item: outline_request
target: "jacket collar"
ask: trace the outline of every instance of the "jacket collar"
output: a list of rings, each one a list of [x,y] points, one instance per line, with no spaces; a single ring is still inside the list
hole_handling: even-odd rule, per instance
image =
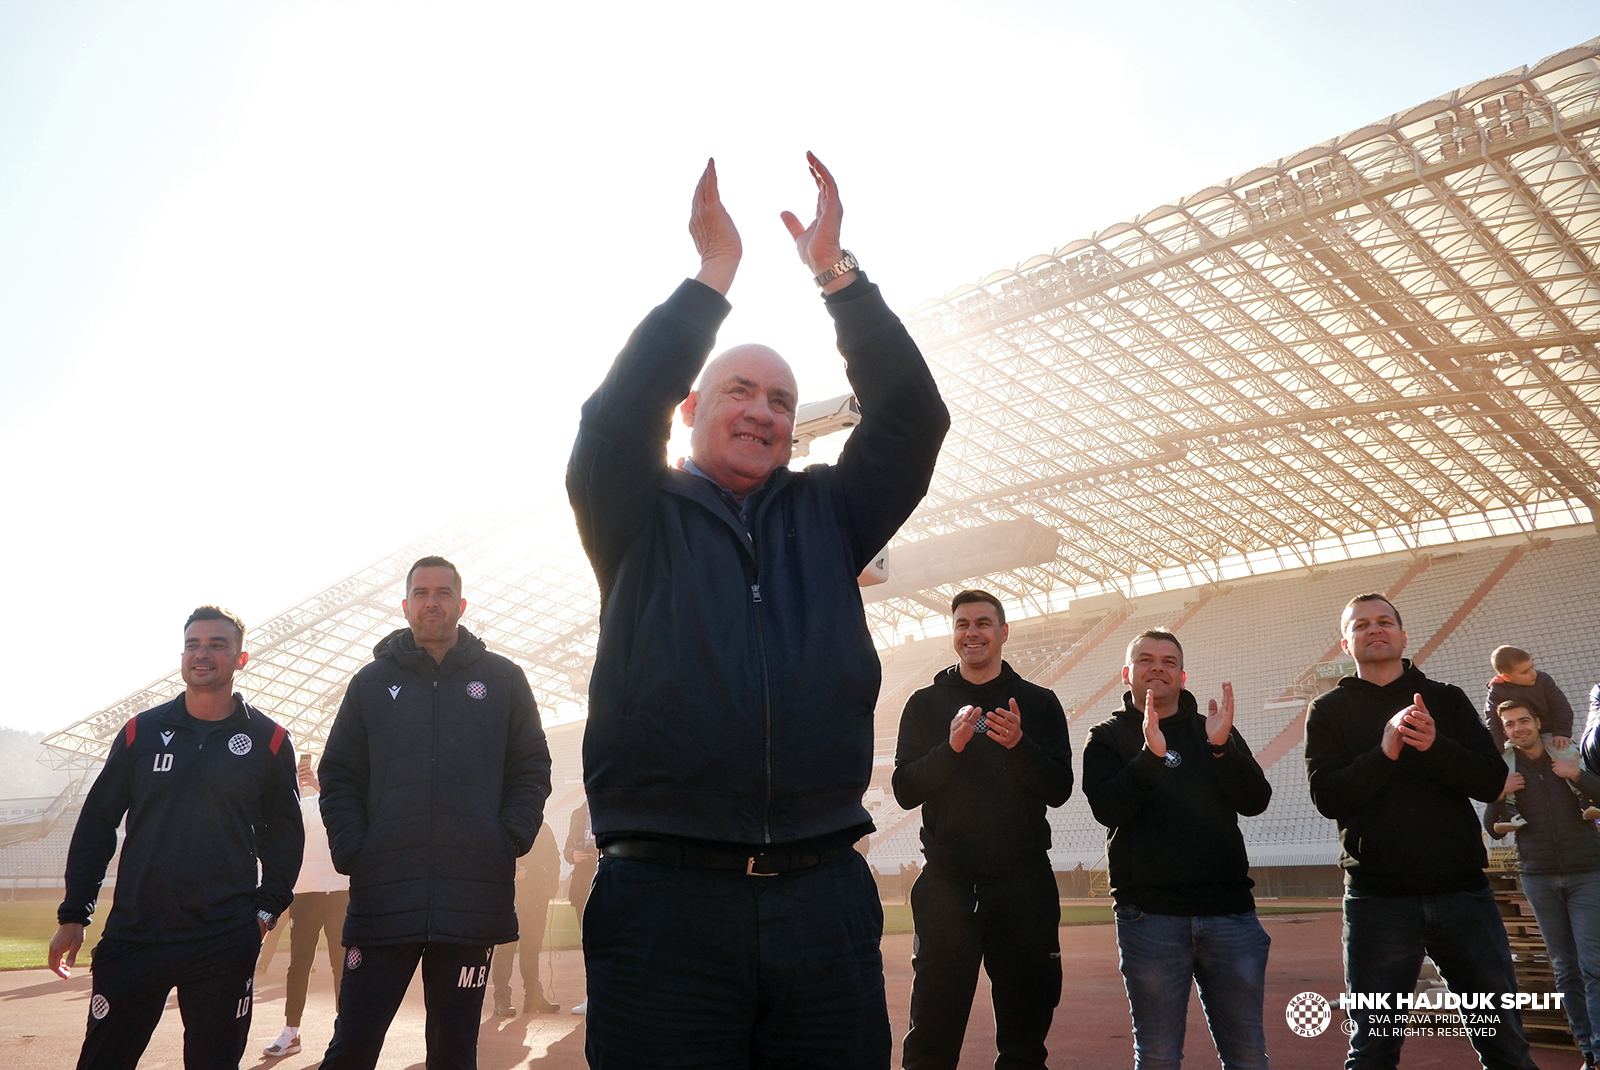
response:
[[[678,468],[668,468],[663,486],[666,491],[694,502],[721,520],[735,535],[739,543],[753,559],[754,553],[750,532],[744,527],[739,518],[729,506],[732,502],[731,496],[725,500],[722,496],[725,492],[707,477],[693,474]],[[793,475],[786,466],[776,469],[768,483],[753,494],[758,495],[752,525],[757,522]]]
[[[180,693],[161,713],[157,719],[160,723],[172,725],[182,725],[192,718],[187,709],[185,693]],[[242,715],[246,721],[251,717],[251,708],[239,692],[234,692],[233,697],[235,704],[234,710],[223,721],[231,720]]]
[[[436,666],[431,655],[417,643],[410,628],[395,629],[374,647],[374,658],[388,658],[410,671],[425,675],[444,674],[476,663],[487,651],[486,643],[462,626],[458,625],[458,640],[446,654],[443,662]]]
[[[1420,669],[1416,668],[1411,660],[1402,658],[1403,673],[1394,680],[1384,685],[1378,685],[1356,676],[1347,676],[1340,679],[1337,686],[1359,692],[1385,692],[1392,689],[1404,692],[1415,693],[1421,684],[1428,681]]]
[[[936,673],[933,683],[958,689],[976,691],[999,685],[1007,685],[1020,678],[1008,662],[1002,661],[1000,673],[994,678],[981,684],[972,683],[960,674],[960,664],[950,665]]]

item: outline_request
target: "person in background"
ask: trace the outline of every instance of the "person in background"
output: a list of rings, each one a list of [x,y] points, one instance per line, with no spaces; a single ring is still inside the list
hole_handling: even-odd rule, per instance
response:
[[[588,804],[586,799],[571,814],[564,852],[565,860],[573,866],[569,881],[568,899],[574,911],[581,936],[586,903],[593,883],[599,857],[591,825]],[[571,1009],[573,1014],[586,1014],[588,1003],[586,998]]]
[[[300,807],[307,837],[304,858],[289,912],[290,930],[290,956],[286,986],[285,1025],[279,1035],[262,1053],[273,1059],[301,1052],[300,1026],[319,940],[326,936],[328,962],[332,971],[335,1005],[337,1009],[342,967],[342,930],[349,901],[349,879],[334,868],[319,807],[319,784],[308,753],[300,756],[298,775],[301,794]]]
[[[1528,710],[1544,725],[1550,726],[1543,734],[1544,747],[1561,759],[1578,757],[1573,742],[1574,713],[1571,705],[1552,677],[1536,669],[1531,655],[1523,649],[1503,644],[1492,651],[1490,659],[1496,675],[1486,683],[1485,722],[1502,751],[1503,757],[1509,771],[1515,772],[1517,749],[1507,737],[1497,710],[1509,700]],[[1520,822],[1515,792],[1500,799],[1501,820],[1515,828]],[[1589,820],[1600,818],[1600,810],[1595,810]]]
[[[561,1008],[546,997],[539,976],[539,955],[543,944],[550,901],[558,891],[561,859],[550,824],[543,822],[529,855],[517,866],[516,889],[516,907],[520,935],[518,943],[497,946],[491,970],[495,1015],[505,1017],[515,1016],[510,987],[513,957],[519,957],[526,1014],[554,1013]]]
[[[1497,711],[1515,751],[1516,766],[1507,778],[1506,793],[1486,808],[1483,824],[1498,838],[1514,830],[1521,884],[1543,935],[1571,1030],[1588,1068],[1595,1067],[1600,1050],[1594,1024],[1600,1021],[1600,831],[1583,813],[1586,802],[1600,799],[1600,778],[1582,767],[1572,754],[1558,755],[1546,746],[1535,713],[1508,700]],[[1515,827],[1505,820],[1505,799],[1514,790],[1521,800],[1521,819]]]

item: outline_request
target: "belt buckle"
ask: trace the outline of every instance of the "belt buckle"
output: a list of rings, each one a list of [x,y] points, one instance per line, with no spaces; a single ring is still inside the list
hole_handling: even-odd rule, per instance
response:
[[[747,859],[746,876],[770,878],[781,875],[775,872],[771,873],[757,872],[753,869],[757,856],[749,856]]]

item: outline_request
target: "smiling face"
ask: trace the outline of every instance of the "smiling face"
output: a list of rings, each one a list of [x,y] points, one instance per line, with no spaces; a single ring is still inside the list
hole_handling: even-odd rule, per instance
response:
[[[180,661],[180,675],[186,686],[193,691],[230,693],[235,672],[243,668],[249,656],[240,649],[240,636],[231,622],[219,619],[195,620],[185,629],[184,646]]]
[[[1406,633],[1401,629],[1398,614],[1390,603],[1381,599],[1366,599],[1348,606],[1344,612],[1341,624],[1341,647],[1361,666],[1399,663],[1406,644]]]
[[[445,566],[416,567],[411,575],[407,598],[402,601],[403,612],[419,645],[452,643],[455,638],[457,626],[466,604],[458,588],[455,571]]]
[[[960,670],[963,677],[972,683],[982,683],[998,675],[1002,665],[1002,649],[1009,632],[1008,625],[1000,623],[998,607],[990,603],[975,601],[963,603],[955,609],[953,615],[953,644],[960,661]]]
[[[1507,738],[1518,750],[1529,750],[1540,740],[1539,722],[1528,709],[1521,707],[1514,707],[1503,710],[1499,713]]]
[[[697,387],[682,404],[681,411],[685,424],[691,428],[691,454],[697,467],[740,499],[762,486],[776,469],[790,460],[797,392],[792,371],[780,355],[765,346],[747,345],[728,350],[708,364]]]
[[[1177,696],[1186,681],[1181,648],[1169,640],[1149,636],[1136,640],[1129,648],[1123,673],[1123,680],[1129,687],[1136,705],[1143,708],[1147,692],[1153,697],[1158,707],[1166,706]]]

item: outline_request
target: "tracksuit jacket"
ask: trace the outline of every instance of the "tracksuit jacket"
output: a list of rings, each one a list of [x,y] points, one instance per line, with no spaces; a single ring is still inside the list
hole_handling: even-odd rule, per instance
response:
[[[1149,914],[1188,917],[1246,913],[1254,909],[1248,857],[1237,817],[1263,813],[1271,799],[1271,786],[1237,727],[1231,729],[1225,752],[1214,755],[1195,696],[1183,689],[1177,712],[1159,722],[1168,753],[1160,759],[1147,747],[1143,732],[1144,714],[1127,691],[1121,710],[1092,729],[1084,750],[1083,787],[1095,819],[1107,827],[1107,850],[1113,896],[1118,905],[1135,906]]]
[[[1004,661],[999,676],[982,684],[969,683],[954,665],[940,671],[929,686],[913,693],[901,716],[892,785],[897,803],[906,810],[923,806],[921,836],[929,873],[959,881],[993,881],[1048,868],[1052,834],[1045,809],[1065,804],[1073,787],[1070,743],[1064,711],[1053,691],[1024,680]],[[1015,697],[1022,716],[1023,738],[1009,750],[977,733],[958,754],[949,745],[950,722],[959,710],[971,704],[988,711],[1004,707]]]
[[[742,845],[789,844],[871,824],[861,799],[871,774],[874,710],[882,672],[865,620],[857,578],[925,494],[949,419],[921,353],[864,276],[825,298],[863,415],[836,464],[776,470],[766,486],[746,500],[745,518],[710,480],[667,465],[664,456],[674,409],[687,395],[731,306],[719,293],[690,279],[637,327],[596,393],[585,403],[567,475],[568,496],[601,589],[601,623],[583,751],[587,795],[595,834],[653,833]]]
[[[221,935],[253,923],[258,909],[281,915],[292,899],[304,843],[293,748],[285,729],[235,694],[235,711],[221,722],[199,722],[188,714],[184,694],[135,716],[115,736],[104,766],[88,793],[69,847],[65,898],[58,911],[58,923],[89,924],[108,864],[117,850],[117,830],[126,813],[126,828],[112,909],[106,921],[105,938],[144,943],[199,939]]]
[[[550,757],[531,690],[520,666],[488,650],[482,640],[460,627],[458,640],[438,665],[407,628],[397,630],[377,645],[374,659],[351,679],[319,766],[320,802],[335,868],[351,876],[350,903],[343,933],[346,946],[434,942],[490,945],[519,939],[514,906],[515,859],[533,846],[550,788]]]
[[[1501,794],[1508,768],[1470,700],[1458,687],[1428,679],[1406,659],[1402,676],[1383,686],[1351,676],[1312,701],[1307,717],[1305,756],[1311,798],[1320,813],[1338,822],[1341,843],[1340,861],[1349,889],[1377,896],[1410,896],[1480,890],[1488,886],[1483,871],[1488,861],[1472,799],[1490,803]],[[1419,693],[1436,725],[1436,739],[1425,752],[1403,744],[1398,760],[1390,760],[1380,749],[1384,725],[1394,714],[1410,705]]]

